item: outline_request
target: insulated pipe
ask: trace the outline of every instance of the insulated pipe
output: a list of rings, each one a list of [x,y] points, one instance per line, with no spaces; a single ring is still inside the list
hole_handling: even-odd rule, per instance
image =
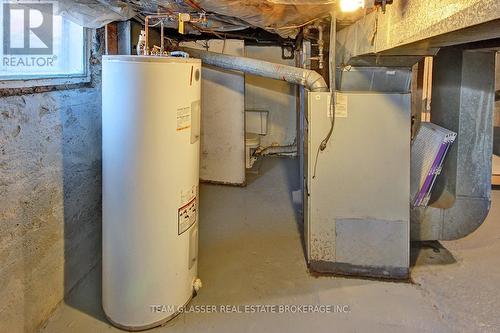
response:
[[[287,82],[304,86],[310,90],[316,92],[324,92],[329,91],[327,83],[321,75],[315,71],[296,67],[273,63],[265,61],[244,57],[233,56],[195,49],[189,48],[181,48],[193,57],[201,59],[204,64],[212,65],[218,67],[231,70],[235,70],[250,74],[279,80],[283,80]]]

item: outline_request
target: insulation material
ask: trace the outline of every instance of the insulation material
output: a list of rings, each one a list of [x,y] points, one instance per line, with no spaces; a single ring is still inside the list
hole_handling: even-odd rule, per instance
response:
[[[96,28],[116,20],[126,20],[136,15],[141,19],[146,15],[169,12],[175,14],[180,12],[195,15],[205,13],[208,20],[205,25],[198,24],[194,26],[201,30],[228,31],[240,30],[250,27],[259,27],[278,34],[284,37],[296,37],[300,27],[309,23],[319,18],[328,17],[334,8],[334,1],[330,0],[225,0],[187,0],[181,1],[175,0],[68,0],[60,3],[59,13],[73,21],[86,27]]]
[[[335,4],[335,0],[269,0],[269,2],[275,4],[296,5],[318,5],[331,4]]]
[[[323,4],[299,4],[302,2],[311,3],[314,1],[296,1],[296,4],[283,4],[268,0],[199,0],[198,4],[206,10],[211,11],[228,16],[235,16],[243,20],[253,26],[263,28],[271,32],[277,33],[284,37],[290,37],[294,38],[298,32],[298,28],[318,18],[327,17],[334,8],[331,3]],[[325,1],[317,1],[321,3]]]
[[[208,20],[204,23],[190,24],[186,25],[186,29],[187,33],[194,33],[198,34],[204,30],[221,32],[241,30],[249,27],[248,23],[236,17],[230,16],[226,16],[207,11],[199,6],[196,2],[187,0],[183,1],[163,0],[150,0],[130,1],[122,0],[130,5],[138,14],[137,18],[142,21],[146,15],[150,15],[160,13],[172,14],[174,18],[179,13],[188,13],[194,18],[199,18],[202,13]],[[178,23],[176,19],[164,22],[166,27],[177,29]]]
[[[88,28],[98,28],[114,21],[127,20],[133,17],[137,14],[129,5],[119,0],[69,0],[65,1],[59,1],[56,7],[57,13],[62,16],[71,21]]]

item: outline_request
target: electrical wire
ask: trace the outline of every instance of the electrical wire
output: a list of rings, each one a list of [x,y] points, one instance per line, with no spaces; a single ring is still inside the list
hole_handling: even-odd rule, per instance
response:
[[[225,34],[224,35],[223,44],[221,54],[225,54],[226,42],[226,38],[227,38]]]
[[[331,117],[331,125],[329,131],[327,135],[322,141],[318,147],[315,159],[314,167],[313,172],[313,177],[311,178],[315,179],[316,177],[317,164],[319,159],[319,154],[326,149],[328,143],[333,133],[335,125],[335,91],[332,91],[331,94],[329,108],[330,113]]]
[[[292,25],[279,27],[275,28],[274,29],[278,31],[280,30],[289,29],[298,29],[310,24],[316,21],[321,20],[329,16],[331,14],[327,14],[329,15],[326,15],[312,19],[304,23],[296,25]],[[265,27],[268,29],[273,29],[273,27]]]
[[[315,159],[313,173],[313,179],[315,179],[320,152],[324,151],[327,147],[327,145],[333,133],[335,125],[336,98],[335,71],[335,55],[336,25],[336,19],[334,15],[331,16],[330,37],[330,58],[329,65],[331,70],[332,66],[334,71],[330,70],[330,78],[331,76],[330,87],[331,94],[330,99],[329,110],[331,118],[331,123],[329,131],[318,147]]]
[[[335,93],[333,92],[332,91],[331,95],[329,108],[331,116],[331,126],[329,131],[326,137],[324,138],[319,147],[320,150],[323,151],[326,149],[328,141],[329,141],[332,135],[334,129],[335,121]]]

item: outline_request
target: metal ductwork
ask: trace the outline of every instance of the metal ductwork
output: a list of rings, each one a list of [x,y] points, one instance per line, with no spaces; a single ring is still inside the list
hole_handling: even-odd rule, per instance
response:
[[[452,240],[464,237],[476,230],[484,221],[488,214],[491,202],[491,186],[493,117],[495,70],[495,53],[464,50],[457,48],[441,49],[435,58],[433,78],[432,122],[458,133],[457,140],[448,155],[437,183],[430,206],[414,208],[411,212],[411,240]]]
[[[466,50],[456,47],[442,49],[437,55],[434,62],[431,122],[458,133],[457,139],[449,153],[435,187],[429,207],[416,207],[411,209],[411,239],[416,241],[433,240],[452,240],[462,238],[473,232],[486,220],[491,204],[491,179],[493,140],[493,116],[495,92],[494,88],[495,52]],[[392,71],[391,79],[387,80],[384,75],[389,68],[375,67],[354,67],[339,74],[338,88],[342,91],[369,91],[404,92],[409,90],[411,72],[404,68],[398,67]],[[383,56],[376,61],[386,63]]]
[[[250,58],[226,55],[212,52],[189,48],[181,48],[193,57],[200,58],[204,64],[210,65],[226,69],[240,71],[245,73],[279,80],[283,80],[287,82],[304,86],[314,92],[324,92],[329,91],[328,85],[322,76],[315,71],[296,67],[279,64]]]

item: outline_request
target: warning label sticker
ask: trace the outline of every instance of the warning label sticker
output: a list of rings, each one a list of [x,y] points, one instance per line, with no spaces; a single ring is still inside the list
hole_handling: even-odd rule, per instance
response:
[[[178,209],[178,235],[180,235],[186,231],[196,222],[197,214],[197,201],[195,196],[190,202],[183,206]]]
[[[348,116],[348,102],[347,95],[345,94],[340,93],[336,93],[335,114],[335,118],[347,118]],[[328,107],[327,116],[328,118],[332,118],[333,112],[332,114],[332,110]],[[331,95],[329,95],[327,99],[327,103],[330,107],[331,99]]]
[[[176,116],[177,122],[177,126],[176,130],[179,131],[183,130],[188,129],[191,127],[191,107],[189,106],[190,107],[185,107],[177,109]]]

